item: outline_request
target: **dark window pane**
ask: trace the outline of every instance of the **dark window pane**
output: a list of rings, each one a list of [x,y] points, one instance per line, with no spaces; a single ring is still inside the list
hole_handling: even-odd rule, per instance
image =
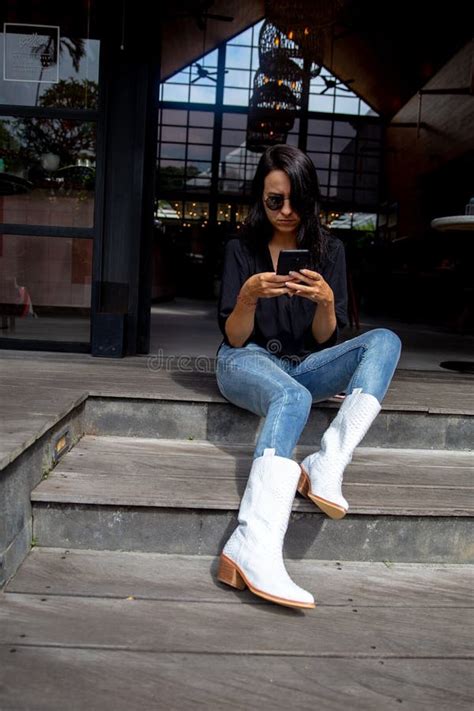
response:
[[[329,151],[331,144],[331,140],[329,136],[308,136],[307,143],[307,151]]]
[[[160,150],[160,159],[169,159],[184,160],[186,151],[186,144],[168,143],[161,143]]]
[[[58,9],[56,21],[34,25],[28,21],[29,11],[15,12],[15,3],[10,3],[10,7],[3,15],[5,33],[0,34],[0,103],[13,105],[89,109],[98,109],[98,84],[100,41],[87,34],[91,18],[85,5],[76,0],[68,4],[76,23],[76,28],[62,15],[66,11]]]
[[[0,172],[0,186],[1,222],[12,223],[75,227],[93,227],[95,185],[96,123],[59,119],[17,118],[0,120],[0,155],[3,159],[4,170]]]
[[[357,132],[355,128],[351,124],[347,122],[335,121],[334,124],[334,135],[342,137],[355,137]]]
[[[212,112],[202,111],[189,111],[189,125],[201,127],[214,127],[214,115]]]
[[[210,161],[212,157],[212,146],[188,145],[188,161],[196,160],[200,161],[205,160]]]
[[[167,161],[161,163],[157,174],[157,186],[159,192],[182,190],[185,184],[185,164],[178,161]]]
[[[161,113],[162,113],[162,120],[161,118],[163,124],[168,124],[172,126],[178,125],[185,126],[187,123],[188,112],[185,110],[163,109]]]
[[[223,128],[233,129],[237,129],[246,130],[247,122],[247,114],[229,113],[223,113]]]
[[[209,145],[212,145],[213,139],[213,130],[205,128],[194,128],[190,127],[188,130],[188,138],[189,142],[193,143],[197,143]]]
[[[246,132],[242,131],[222,130],[222,145],[227,146],[238,146],[245,142],[246,138]]]
[[[334,137],[332,141],[332,150],[339,153],[343,151],[346,155],[349,153],[354,153],[355,147],[355,142],[352,138],[346,137]]]
[[[308,122],[308,133],[310,134],[331,135],[332,131],[332,121],[328,120],[310,119]]]
[[[0,313],[3,327],[0,331],[0,342],[4,342],[11,338],[64,341],[88,342],[90,331],[90,315],[93,241],[88,239],[9,235],[1,235],[0,240]]]
[[[313,162],[317,170],[321,168],[322,169],[329,167],[330,159],[330,153],[307,153]]]
[[[174,127],[172,126],[163,126],[161,129],[161,140],[164,142],[186,142],[186,131],[185,127],[179,126]]]

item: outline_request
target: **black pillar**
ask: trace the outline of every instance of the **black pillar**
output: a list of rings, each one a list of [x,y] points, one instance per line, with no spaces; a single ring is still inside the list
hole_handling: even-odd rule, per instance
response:
[[[101,69],[101,118],[99,128],[97,167],[98,185],[96,211],[97,236],[94,255],[94,286],[92,304],[92,354],[97,355],[129,355],[148,352],[153,228],[154,184],[156,157],[156,136],[159,81],[159,26],[145,3],[122,0],[103,20],[104,24]],[[115,349],[108,348],[115,328],[117,345],[123,332],[123,345]],[[105,323],[108,327],[107,344],[103,343]]]

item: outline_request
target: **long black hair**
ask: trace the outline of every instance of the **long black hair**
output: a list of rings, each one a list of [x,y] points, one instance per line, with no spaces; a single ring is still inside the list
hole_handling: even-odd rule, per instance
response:
[[[283,143],[268,148],[261,157],[252,183],[252,206],[243,225],[242,239],[250,250],[255,251],[260,249],[272,239],[273,229],[266,215],[263,204],[264,180],[272,170],[281,170],[288,176],[291,186],[291,205],[301,219],[296,239],[298,248],[310,249],[314,269],[326,259],[328,248],[328,233],[322,228],[319,216],[320,202],[320,190],[316,170],[310,158],[298,148]]]

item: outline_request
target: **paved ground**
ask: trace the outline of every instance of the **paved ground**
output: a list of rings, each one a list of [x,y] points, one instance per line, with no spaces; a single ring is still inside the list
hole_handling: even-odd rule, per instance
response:
[[[474,686],[472,637],[473,569],[464,566],[302,561],[288,561],[288,570],[297,582],[316,594],[317,608],[306,613],[266,603],[247,592],[235,591],[215,581],[215,559],[209,557],[42,549],[34,551],[0,598],[0,684],[1,708],[10,711],[111,711],[153,709],[298,709],[377,711],[400,709],[435,711],[472,709]]]

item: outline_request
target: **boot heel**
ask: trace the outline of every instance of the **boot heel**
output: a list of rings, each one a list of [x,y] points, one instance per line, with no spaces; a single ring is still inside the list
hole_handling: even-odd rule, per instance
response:
[[[298,492],[304,497],[309,498],[310,482],[309,478],[305,471],[302,468],[297,488]]]
[[[240,590],[245,590],[246,584],[232,561],[221,554],[219,562],[219,566],[217,575],[217,579],[221,582]]]

